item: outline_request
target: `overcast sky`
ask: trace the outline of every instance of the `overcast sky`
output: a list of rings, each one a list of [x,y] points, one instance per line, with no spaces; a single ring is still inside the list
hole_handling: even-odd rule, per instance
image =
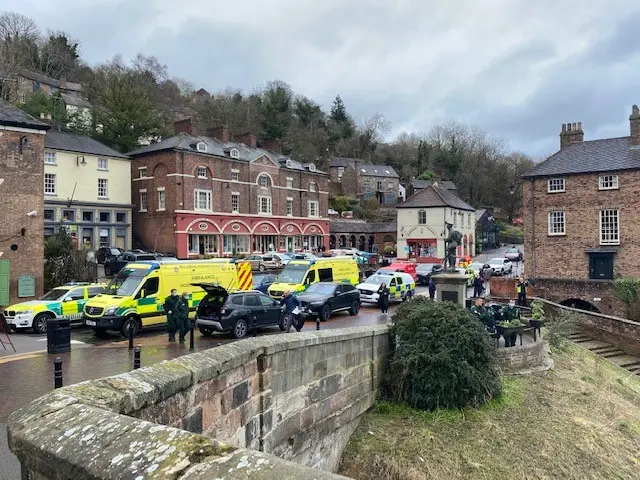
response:
[[[269,80],[283,80],[327,109],[338,92],[356,120],[380,112],[392,123],[391,137],[403,131],[426,131],[435,124],[451,119],[478,126],[507,141],[510,147],[538,157],[552,153],[558,148],[561,123],[582,121],[586,139],[629,135],[628,118],[633,103],[640,103],[638,76],[640,69],[640,2],[629,0],[410,0],[65,0],[1,0],[0,10],[13,10],[31,17],[44,29],[63,29],[80,40],[83,58],[93,65],[117,54],[131,59],[137,52],[154,55],[169,67],[170,76],[180,76],[212,92],[231,86],[249,91]]]

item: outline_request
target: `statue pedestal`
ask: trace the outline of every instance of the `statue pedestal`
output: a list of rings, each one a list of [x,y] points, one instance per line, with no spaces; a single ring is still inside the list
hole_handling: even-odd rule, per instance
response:
[[[436,301],[448,301],[459,304],[460,306],[465,307],[467,284],[468,279],[466,275],[454,272],[452,273],[444,272],[431,276],[435,284],[436,282]]]

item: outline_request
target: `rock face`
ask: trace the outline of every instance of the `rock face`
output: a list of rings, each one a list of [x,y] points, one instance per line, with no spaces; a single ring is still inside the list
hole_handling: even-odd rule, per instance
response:
[[[144,479],[148,478],[193,479],[264,479],[269,478],[332,479],[345,478],[334,474],[344,447],[363,413],[373,405],[380,383],[383,363],[389,349],[388,326],[376,326],[280,335],[248,339],[113,377],[86,382],[52,392],[13,414],[8,425],[9,445],[32,479]]]

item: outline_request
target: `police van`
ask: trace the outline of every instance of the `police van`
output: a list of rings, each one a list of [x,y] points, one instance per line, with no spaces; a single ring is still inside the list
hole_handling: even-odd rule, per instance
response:
[[[109,331],[119,331],[126,337],[132,329],[134,336],[140,329],[165,325],[167,321],[164,304],[172,289],[176,289],[180,295],[187,292],[190,312],[194,312],[206,293],[197,284],[204,283],[217,284],[229,291],[252,290],[252,280],[251,265],[246,262],[237,263],[233,260],[225,259],[164,262],[154,261],[141,261],[128,264],[116,274],[106,288],[104,293],[93,298],[84,305],[83,320],[85,325],[94,329],[97,335]]]
[[[268,292],[271,297],[280,299],[285,291],[298,292],[304,291],[312,284],[318,282],[347,282],[353,285],[357,284],[359,280],[359,269],[355,258],[345,256],[343,257],[337,257],[321,258],[306,260],[291,260],[283,270],[277,277],[275,282],[269,287]]]
[[[402,302],[411,298],[415,295],[415,282],[410,274],[399,272],[391,272],[393,271],[383,272],[379,271],[362,282],[356,286],[360,293],[361,302],[377,303],[379,298],[378,290],[383,282],[389,290],[389,302]]]

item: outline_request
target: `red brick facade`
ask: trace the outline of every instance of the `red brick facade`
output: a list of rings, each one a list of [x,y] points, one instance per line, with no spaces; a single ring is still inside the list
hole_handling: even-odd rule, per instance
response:
[[[39,130],[6,126],[0,121],[0,203],[2,207],[2,222],[0,222],[0,261],[3,265],[0,269],[0,277],[4,275],[5,269],[9,270],[9,301],[2,307],[22,301],[33,300],[34,296],[18,298],[18,278],[23,275],[32,275],[35,280],[35,298],[41,296],[43,292],[44,225],[42,216],[44,195],[44,136],[46,127],[36,126]],[[6,278],[0,278],[0,287],[4,288]],[[35,216],[26,214],[33,211],[37,212]]]
[[[299,168],[299,164],[288,166],[277,153],[254,149],[255,158],[250,161],[180,149],[172,149],[148,153],[133,154],[132,168],[134,215],[134,235],[145,248],[174,253],[180,258],[194,258],[200,256],[224,256],[268,250],[271,246],[279,251],[295,251],[328,248],[329,223],[327,219],[328,201],[328,175]],[[159,191],[164,191],[165,209],[159,211]],[[141,193],[146,195],[147,209],[141,213]],[[271,213],[260,212],[260,201],[265,209],[271,203]],[[198,190],[202,198],[200,206],[194,197]],[[247,143],[251,145],[254,137],[246,136]],[[146,178],[140,178],[141,168],[146,174]],[[260,177],[266,180],[263,184]]]

